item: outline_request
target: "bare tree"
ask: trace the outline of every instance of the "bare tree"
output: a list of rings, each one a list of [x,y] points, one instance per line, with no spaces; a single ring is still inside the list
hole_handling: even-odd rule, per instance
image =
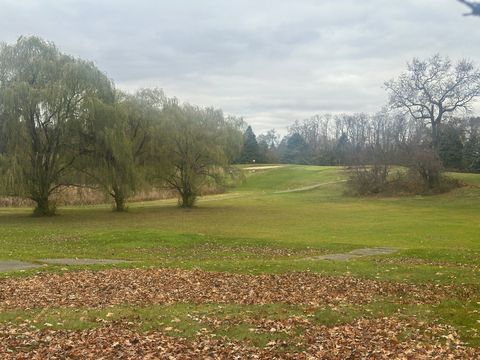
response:
[[[463,59],[454,65],[448,58],[443,58],[437,54],[426,60],[413,59],[408,65],[407,71],[403,73],[396,79],[390,80],[384,84],[390,95],[390,105],[397,109],[403,109],[415,119],[421,121],[427,121],[431,127],[433,148],[438,151],[439,129],[445,116],[454,114],[460,111],[469,111],[472,101],[480,95],[480,70],[470,61]]]

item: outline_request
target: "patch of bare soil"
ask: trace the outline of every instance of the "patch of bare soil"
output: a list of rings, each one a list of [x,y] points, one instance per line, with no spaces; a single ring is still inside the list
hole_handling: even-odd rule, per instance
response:
[[[275,321],[267,320],[260,320],[253,331],[282,332],[292,335],[299,324],[303,331],[285,340],[271,340],[265,348],[254,347],[248,341],[239,341],[217,336],[204,329],[193,339],[168,336],[160,331],[142,333],[130,327],[128,323],[117,323],[95,329],[80,331],[31,330],[28,325],[22,327],[6,326],[0,329],[0,357],[5,360],[16,359],[184,359],[376,359],[479,359],[480,349],[469,348],[463,345],[454,330],[446,326],[438,325],[428,326],[422,323],[410,322],[393,318],[372,319],[361,319],[351,324],[332,327],[310,324],[307,320],[289,319]]]
[[[6,272],[17,271],[26,270],[39,267],[41,265],[27,262],[20,261],[14,260],[0,260],[0,272]]]
[[[171,269],[113,269],[96,272],[90,271],[68,272],[61,274],[42,274],[25,278],[8,278],[0,279],[0,310],[54,307],[105,307],[110,305],[131,304],[138,305],[184,303],[212,303],[263,304],[276,303],[299,304],[314,306],[345,303],[360,304],[369,302],[380,296],[391,296],[401,303],[435,303],[448,296],[453,296],[456,288],[443,285],[421,285],[386,282],[348,277],[332,277],[306,272],[275,275],[247,275]],[[464,298],[474,296],[474,289],[463,288],[458,295]]]

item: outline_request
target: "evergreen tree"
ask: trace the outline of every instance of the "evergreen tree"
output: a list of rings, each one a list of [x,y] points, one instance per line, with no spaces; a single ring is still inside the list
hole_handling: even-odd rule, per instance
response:
[[[458,126],[453,126],[447,125],[441,128],[439,140],[439,155],[445,168],[450,169],[461,169],[463,166],[462,162],[463,146],[463,139],[462,129]]]
[[[252,130],[251,126],[248,126],[244,134],[244,138],[243,149],[240,158],[240,163],[245,163],[260,162],[259,155],[260,157],[259,150],[259,146],[257,142],[256,136]]]
[[[303,137],[299,133],[295,133],[288,137],[286,143],[286,147],[282,157],[282,162],[286,163],[301,164],[307,164],[307,158],[308,154],[307,153],[308,147]]]
[[[477,173],[480,173],[480,138],[479,134],[474,133],[470,137],[465,144],[464,148],[463,157],[463,163],[466,170]]]

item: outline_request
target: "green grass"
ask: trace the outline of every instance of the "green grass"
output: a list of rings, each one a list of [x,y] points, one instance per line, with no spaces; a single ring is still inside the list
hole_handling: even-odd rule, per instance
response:
[[[470,185],[446,194],[434,196],[375,198],[352,198],[344,195],[344,170],[332,167],[287,166],[268,170],[247,171],[246,182],[229,193],[200,199],[197,209],[189,210],[178,209],[174,200],[131,204],[126,214],[113,213],[109,206],[93,206],[61,208],[58,216],[47,218],[30,217],[30,209],[0,209],[0,259],[34,260],[44,258],[61,258],[70,257],[127,259],[135,262],[116,266],[124,267],[153,266],[249,273],[284,272],[308,270],[331,275],[349,275],[388,281],[404,281],[422,283],[447,283],[480,285],[480,174],[453,174]],[[474,344],[480,344],[471,331],[479,330],[480,325],[470,313],[476,304],[465,306],[454,299],[443,307],[421,307],[413,315],[430,320],[441,319],[458,327],[465,338]],[[397,247],[399,252],[391,255],[344,262],[315,261],[304,259],[316,254],[335,253],[366,247]],[[180,305],[170,308],[156,307],[139,316],[152,317],[189,313],[192,309]],[[361,307],[347,309],[345,318],[334,312],[321,314],[328,324],[365,315]],[[26,276],[38,272],[59,271],[63,267],[51,266],[12,275]],[[317,185],[324,184],[312,190],[286,193],[277,192]],[[73,319],[62,326],[75,329],[85,326]],[[246,326],[231,331],[239,336],[250,335]],[[128,317],[140,310],[126,307],[121,313]],[[156,319],[142,322],[155,328],[155,321],[166,322]],[[239,313],[245,310],[230,306],[232,313]],[[103,316],[86,309],[93,318]],[[53,324],[57,321],[53,315],[52,320],[40,321]],[[389,305],[383,304],[384,311],[391,313]],[[0,318],[6,320],[11,314],[2,314]],[[264,315],[272,318],[274,312]],[[264,343],[268,337],[258,341]]]
[[[427,262],[446,263],[455,266],[461,264],[478,264],[480,257],[480,189],[466,187],[449,194],[427,197],[383,198],[351,198],[343,195],[344,182],[331,183],[342,179],[342,170],[335,168],[289,166],[250,173],[245,184],[228,194],[210,197],[200,201],[197,209],[185,210],[176,208],[173,200],[131,204],[129,212],[124,214],[112,213],[108,206],[61,208],[58,216],[44,219],[29,216],[30,209],[1,209],[0,214],[0,259],[32,260],[50,257],[76,257],[115,258],[137,261],[144,265],[157,265],[189,268],[198,267],[210,270],[249,272],[276,272],[310,269],[314,271],[333,273],[353,272],[363,276],[376,277],[383,265],[361,260],[346,264],[312,261],[291,261],[305,258],[308,251],[319,254],[349,251],[356,248],[381,246],[396,247],[403,251],[389,257],[399,260],[398,270],[384,275],[390,278],[429,281],[431,273],[437,271],[435,265],[432,270]],[[319,183],[329,184],[310,191],[276,194],[270,190],[290,189]],[[478,273],[455,267],[457,276],[478,283]],[[406,257],[421,260],[427,264],[404,265],[401,260]],[[474,180],[480,175],[470,175]],[[284,249],[284,253],[272,250]]]
[[[277,168],[264,170],[247,170],[246,175],[247,181],[237,189],[240,191],[252,191],[273,192],[294,189],[312,185],[344,180],[341,168],[331,167],[303,166],[291,166],[282,166]]]

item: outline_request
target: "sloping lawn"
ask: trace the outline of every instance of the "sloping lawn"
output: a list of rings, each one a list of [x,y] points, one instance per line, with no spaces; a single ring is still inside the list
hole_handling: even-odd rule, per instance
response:
[[[29,261],[41,265],[44,258],[88,258],[129,260],[123,264],[103,266],[79,266],[47,265],[25,271],[0,274],[0,324],[0,357],[5,358],[45,358],[49,348],[48,336],[57,356],[82,356],[82,351],[103,347],[108,357],[115,358],[121,353],[134,359],[134,354],[175,355],[174,348],[183,349],[178,355],[205,354],[200,349],[210,346],[213,353],[227,358],[233,354],[296,358],[302,351],[307,356],[320,357],[341,345],[333,354],[340,358],[361,354],[382,349],[382,356],[406,354],[407,348],[432,358],[444,358],[450,355],[466,358],[477,357],[480,335],[480,174],[453,174],[469,185],[447,194],[426,197],[372,198],[353,198],[344,195],[344,169],[331,167],[285,166],[270,169],[246,170],[246,182],[226,194],[206,197],[192,210],[178,209],[172,200],[131,204],[126,214],[113,213],[108,206],[61,208],[58,216],[43,219],[31,217],[29,209],[0,209],[0,259]],[[360,257],[347,261],[316,260],[317,256],[375,247],[393,248],[397,251],[389,255]],[[89,347],[87,342],[103,335],[105,343]],[[153,347],[146,339],[150,336],[162,347]],[[81,295],[96,300],[92,303],[81,300]],[[363,334],[361,328],[372,328],[370,334]],[[183,291],[196,288],[195,296]]]

